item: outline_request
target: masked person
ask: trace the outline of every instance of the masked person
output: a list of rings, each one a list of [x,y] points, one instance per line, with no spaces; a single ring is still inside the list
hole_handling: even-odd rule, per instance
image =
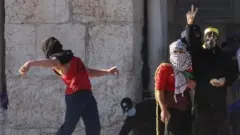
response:
[[[138,135],[156,135],[156,100],[152,99],[145,100],[137,104],[133,102],[130,98],[127,97],[122,99],[120,104],[124,114],[127,116],[121,129],[119,135],[128,135],[132,130],[136,131]],[[164,135],[165,128],[163,122],[160,122],[158,126],[159,126],[159,131],[160,131],[158,135]]]
[[[170,54],[170,63],[161,63],[157,69],[155,75],[155,97],[157,101],[161,108],[161,120],[165,123],[167,128],[167,132],[171,135],[190,135],[192,130],[192,126],[191,109],[192,106],[191,99],[189,92],[191,90],[195,87],[194,77],[192,73],[192,64],[190,55],[186,49],[186,45],[179,40],[174,42],[169,46]]]
[[[63,50],[62,45],[55,37],[50,37],[44,41],[42,49],[47,59],[39,60],[32,60],[27,62],[21,67],[19,71],[21,75],[25,75],[31,67],[38,67],[53,68],[54,72],[58,74],[66,85],[67,87],[65,93],[66,109],[66,113],[65,120],[62,126],[58,129],[57,135],[71,135],[75,128],[81,116],[82,117],[85,125],[86,135],[100,135],[100,124],[98,110],[96,101],[92,93],[92,90],[90,82],[89,77],[96,77],[105,75],[110,74],[119,73],[116,67],[108,69],[97,70],[88,68],[86,68],[81,59],[73,55],[72,50]]]
[[[201,43],[201,39],[197,39],[194,35],[194,30],[193,25],[195,17],[197,10],[192,7],[192,10],[187,13],[187,30],[186,35],[188,42],[188,47],[191,51],[193,70],[197,84],[195,90],[195,103],[196,115],[195,128],[197,135],[228,135],[227,112],[226,94],[227,86],[230,85],[234,81],[235,75],[229,62],[231,60],[221,49],[221,47],[218,29],[211,27],[205,29],[204,34],[204,42],[202,46],[199,46],[199,43]]]

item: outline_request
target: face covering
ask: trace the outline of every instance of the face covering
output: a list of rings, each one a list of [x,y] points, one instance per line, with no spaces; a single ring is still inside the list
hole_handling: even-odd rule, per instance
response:
[[[132,117],[130,116],[135,116],[136,114],[136,110],[137,109],[133,108],[131,109],[125,113],[127,114],[125,115]]]
[[[179,41],[173,42],[170,46],[170,61],[174,69],[174,70],[179,71],[184,71],[190,68],[191,68],[192,65],[191,58],[190,54],[186,51],[185,45],[180,41],[182,40],[177,40]],[[180,48],[183,52],[181,53],[177,53],[174,51],[180,50]]]
[[[215,49],[217,46],[219,42],[219,33],[217,29],[213,28],[209,28],[205,30],[204,34],[205,48],[208,49]]]
[[[211,37],[206,37],[205,41],[205,45],[206,49],[213,49],[217,46],[218,40],[217,38]]]
[[[170,61],[174,68],[175,69],[178,71],[184,71],[190,68],[191,67],[191,63],[190,56],[188,53],[177,53],[175,54],[171,54],[170,57]]]
[[[180,41],[182,40],[178,40],[174,42],[170,45],[169,51],[170,49],[170,60],[172,67],[173,65],[175,80],[175,85],[174,96],[175,102],[179,102],[177,100],[177,96],[175,95],[182,94],[182,96],[187,87],[187,79],[185,75],[184,76],[183,71],[185,71],[191,68],[192,66],[191,57],[189,53],[187,51],[185,44]]]
[[[54,54],[59,53],[63,51],[62,46],[62,45],[55,37],[51,37],[47,39],[43,42],[42,46],[42,50],[44,53],[47,59],[48,59]]]

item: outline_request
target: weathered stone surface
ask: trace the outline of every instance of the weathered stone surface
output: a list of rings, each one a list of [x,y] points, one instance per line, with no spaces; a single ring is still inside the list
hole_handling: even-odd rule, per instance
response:
[[[62,22],[66,22],[69,18],[69,12],[67,0],[7,0],[5,1],[6,17],[6,22],[9,23],[19,23],[26,22],[31,23],[44,22],[55,22],[57,23]]]
[[[56,133],[58,129],[42,129],[41,131],[41,135],[56,135]],[[85,135],[85,129],[83,128],[76,128],[72,135]]]
[[[0,108],[0,125],[3,125],[4,123],[4,112],[3,108]]]
[[[83,25],[77,24],[63,24],[59,25],[53,24],[45,24],[43,25],[38,25],[36,29],[37,35],[36,39],[37,41],[37,46],[38,56],[42,57],[44,54],[41,49],[42,46],[41,45],[42,41],[47,38],[52,36],[57,38],[62,44],[64,49],[71,49],[74,53],[75,55],[81,57],[84,61],[85,51],[85,28]]]
[[[28,60],[30,60],[36,58],[35,36],[35,31],[34,26],[26,24],[23,25],[19,24],[6,24],[5,30],[6,48],[6,71],[5,71],[7,76],[18,75],[18,70],[22,64]],[[29,71],[33,74],[35,73],[33,72]]]
[[[120,78],[114,77],[102,77],[101,79],[105,81],[100,81],[99,79],[99,84],[96,84],[93,86],[94,94],[98,103],[98,106],[101,123],[102,127],[108,127],[114,124],[114,123],[118,123],[122,121],[123,119],[123,115],[119,105],[121,99],[124,95],[126,88],[125,83],[126,85],[126,81],[124,77],[118,77]],[[109,81],[107,81],[112,79],[113,81],[113,83],[109,84]]]
[[[113,135],[117,134],[115,135],[119,134],[119,132],[121,128],[123,123],[122,122],[120,123],[116,123],[108,127],[103,127],[102,129],[102,133],[101,131],[102,135]],[[129,135],[131,135],[130,133]]]
[[[37,52],[38,58],[42,58],[44,57],[44,53],[42,51],[41,46],[42,41],[46,39],[48,37],[53,36],[60,40],[60,41],[62,44],[64,49],[71,49],[75,55],[79,57],[84,61],[85,55],[85,39],[84,41],[85,35],[85,28],[83,25],[77,24],[63,24],[59,25],[53,24],[45,24],[43,25],[38,25],[36,28],[36,35]],[[45,69],[37,69],[40,71],[36,74],[40,75],[44,75],[43,74],[47,75],[54,74],[51,70],[46,71]]]
[[[40,135],[40,129],[27,129],[29,130],[24,130],[22,135]]]
[[[0,124],[0,135],[3,135],[5,129],[4,128],[2,124]]]
[[[64,87],[60,80],[53,79],[44,77],[39,77],[35,78],[33,77],[23,78],[13,77],[7,79],[7,87],[9,95],[10,104],[7,113],[7,126],[10,128],[22,129],[23,128],[58,128],[61,124],[63,120],[64,116],[65,108],[65,103],[63,91]]]
[[[94,67],[103,68],[116,65],[121,70],[121,74],[127,74],[132,71],[131,70],[133,67],[133,60],[132,55],[133,57],[133,44],[133,26],[131,25],[102,25],[91,28],[89,31],[90,38],[90,42],[89,53],[90,53],[89,60],[89,65]]]
[[[38,58],[44,58],[44,55],[41,49],[41,43],[46,37],[54,36],[60,40],[63,45],[64,49],[70,49],[76,54],[74,55],[81,57],[84,61],[85,51],[85,43],[84,39],[85,35],[85,27],[79,24],[68,24],[56,25],[52,24],[40,25],[35,28],[34,26],[25,24],[24,25],[20,24],[7,24],[6,27],[5,40],[6,38],[6,72],[7,76],[19,75],[18,70],[24,62]],[[54,73],[49,69],[45,69],[33,67],[30,71],[29,75],[53,75]]]
[[[22,135],[23,131],[22,133],[22,130],[11,129],[9,128],[7,129],[5,129],[5,134],[8,135]]]
[[[82,21],[83,22],[87,22],[103,20],[114,21],[133,21],[133,1],[135,0],[72,0],[72,5],[71,3],[72,9],[73,19],[76,20]]]
[[[0,107],[0,135],[4,135],[3,134],[5,130],[5,126],[3,125],[5,125],[5,121],[4,112],[3,108]]]
[[[78,128],[76,129],[75,129],[74,133],[71,135],[85,135],[85,129],[83,128]]]
[[[6,129],[6,131],[5,135],[40,135],[40,129],[26,129],[22,130],[12,129]]]
[[[120,123],[123,119],[123,115],[119,104],[121,100],[124,96],[135,97],[128,92],[135,91],[135,86],[133,87],[135,80],[129,78],[131,75],[131,71],[133,68],[133,49],[132,51],[133,45],[133,25],[127,25],[123,26],[119,25],[100,25],[93,28],[89,30],[90,39],[89,54],[89,67],[96,68],[106,68],[117,65],[120,71],[120,76],[109,76],[98,78],[91,79],[93,84],[94,94],[98,102],[99,109],[102,127],[109,127],[111,125]]]
[[[41,135],[56,135],[57,129],[42,129],[41,131]]]
[[[45,57],[41,51],[41,43],[46,37],[53,36],[58,38],[63,45],[65,49],[70,49],[86,63],[90,68],[107,68],[117,65],[120,71],[120,76],[108,76],[96,78],[90,78],[93,85],[93,93],[97,100],[102,129],[102,135],[112,135],[118,133],[123,123],[124,117],[119,104],[121,99],[126,96],[133,98],[135,101],[141,94],[140,86],[141,60],[140,54],[141,44],[141,26],[137,24],[129,24],[123,22],[136,21],[135,10],[133,6],[139,6],[141,0],[59,0],[6,0],[6,24],[5,28],[6,50],[6,63],[7,87],[10,103],[9,110],[7,110],[6,124],[4,125],[5,135],[54,135],[62,123],[64,118],[65,110],[64,91],[65,87],[63,84],[51,70],[36,68],[31,69],[28,76],[22,78],[18,77],[18,70],[22,64],[28,60],[41,58]],[[86,32],[86,27],[81,24],[76,23],[75,21],[88,22],[97,21],[110,21],[115,22],[122,21],[120,25],[112,25],[111,23],[107,25],[99,25],[89,28]],[[81,119],[73,135],[85,135],[83,123]],[[138,7],[138,13],[137,18],[141,18],[142,9]],[[72,18],[74,23],[70,23]],[[28,23],[26,24],[17,24],[19,23]]]

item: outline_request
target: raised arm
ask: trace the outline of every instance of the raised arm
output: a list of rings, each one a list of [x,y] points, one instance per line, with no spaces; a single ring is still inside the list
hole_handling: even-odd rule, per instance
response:
[[[195,18],[196,16],[197,11],[198,13],[198,8],[194,8],[194,6],[192,6],[191,11],[189,11],[186,15],[187,22],[186,29],[186,40],[188,44],[188,47],[187,47],[189,51],[194,52],[200,50],[198,49],[202,49],[201,44],[202,46],[201,39],[202,36],[200,27],[196,25],[194,25]]]
[[[35,60],[29,61],[23,64],[19,70],[19,72],[22,76],[23,75],[25,74],[29,71],[30,67],[36,66],[34,67],[44,67],[49,68],[56,67],[60,65],[60,61],[57,59],[43,59],[41,60]]]
[[[225,66],[225,70],[226,84],[227,86],[231,86],[236,79],[238,74],[238,72],[237,67],[236,69],[234,62],[236,61],[232,60],[231,56],[230,56],[226,54],[224,56],[223,65]]]
[[[32,66],[33,67],[42,67],[49,68],[58,67],[62,65],[66,64],[72,59],[73,55],[70,51],[69,53],[64,54],[55,56],[50,59],[33,60],[27,62],[23,64],[19,70],[19,73],[22,75],[26,74]]]

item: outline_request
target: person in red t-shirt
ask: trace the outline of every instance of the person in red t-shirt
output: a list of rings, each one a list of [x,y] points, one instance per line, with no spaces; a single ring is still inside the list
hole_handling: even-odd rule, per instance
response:
[[[58,130],[56,135],[71,135],[75,128],[81,116],[84,122],[85,126],[86,135],[100,135],[101,126],[100,125],[99,117],[96,100],[92,94],[91,89],[91,85],[89,77],[96,77],[103,76],[109,74],[113,74],[118,73],[118,69],[115,67],[108,69],[97,70],[88,68],[85,67],[81,59],[74,56],[71,50],[62,50],[62,44],[54,37],[50,37],[44,41],[42,49],[45,54],[46,59],[40,60],[35,60],[26,62],[19,70],[21,75],[25,75],[29,71],[30,67],[36,66],[41,67],[51,68],[61,77],[63,81],[67,86],[65,99],[66,101],[66,113],[65,120],[62,126]]]
[[[155,75],[155,96],[156,100],[160,106],[162,111],[161,112],[161,120],[167,124],[167,131],[172,135],[190,135],[192,127],[191,110],[192,105],[189,90],[194,89],[195,85],[194,78],[192,71],[192,66],[190,54],[186,51],[185,44],[182,43],[181,40],[177,40],[170,45],[170,63],[161,63],[157,69]]]

